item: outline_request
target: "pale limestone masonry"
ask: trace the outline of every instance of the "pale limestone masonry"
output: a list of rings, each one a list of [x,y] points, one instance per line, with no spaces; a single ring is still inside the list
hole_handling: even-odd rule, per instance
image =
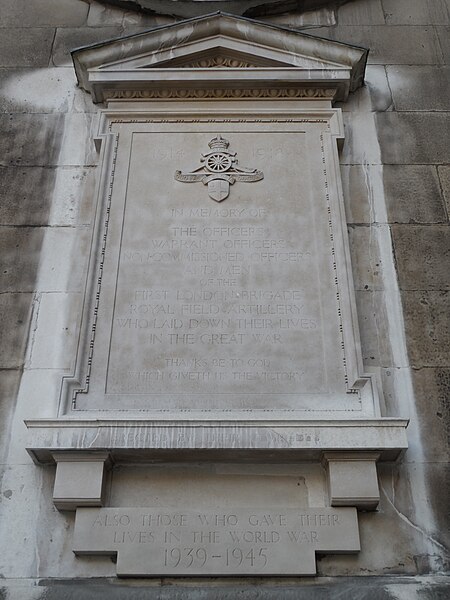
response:
[[[55,419],[62,376],[72,374],[77,351],[97,173],[98,156],[93,143],[100,106],[76,82],[71,50],[173,23],[168,0],[120,3],[73,0],[0,0],[0,287],[0,600],[131,599],[295,599],[434,600],[448,596],[449,496],[448,448],[450,381],[450,281],[448,264],[450,255],[450,4],[449,0],[353,0],[346,2],[288,2],[275,14],[264,14],[263,2],[253,2],[263,21],[297,29],[307,34],[369,49],[364,86],[336,105],[343,113],[346,141],[339,155],[364,367],[382,386],[381,416],[411,419],[407,432],[409,448],[399,460],[378,462],[378,486],[374,474],[376,456],[360,457],[361,478],[367,477],[358,515],[361,552],[354,539],[351,554],[324,554],[317,557],[317,576],[259,577],[168,577],[116,580],[116,566],[108,556],[75,556],[73,542],[75,515],[68,490],[84,489],[86,504],[111,507],[191,505],[207,511],[210,504],[232,513],[234,496],[243,505],[253,505],[257,496],[266,507],[284,505],[287,510],[331,504],[341,511],[349,495],[353,503],[361,490],[348,471],[348,462],[313,462],[258,463],[205,462],[144,465],[108,464],[109,456],[96,454],[95,469],[103,476],[90,480],[84,456],[74,456],[78,481],[66,462],[60,462],[55,490],[55,466],[35,466],[25,448],[30,437],[23,420]],[[229,4],[230,9],[239,2],[199,2],[195,5]],[[72,432],[66,431],[60,438],[70,446]],[[156,10],[154,14],[138,10],[145,4]],[[197,491],[208,485],[208,501]],[[197,11],[176,18],[198,15]]]

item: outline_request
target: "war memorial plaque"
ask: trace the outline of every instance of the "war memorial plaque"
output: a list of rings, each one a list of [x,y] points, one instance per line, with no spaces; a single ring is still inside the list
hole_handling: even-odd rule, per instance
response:
[[[104,257],[99,274],[99,304],[91,344],[93,348],[88,390],[73,393],[75,409],[145,411],[151,414],[187,412],[192,415],[243,414],[250,409],[253,415],[362,411],[361,395],[353,386],[355,380],[353,331],[343,326],[351,313],[340,208],[334,183],[334,162],[326,160],[331,140],[328,118],[291,118],[251,119],[196,119],[195,124],[178,119],[176,125],[149,120],[112,125],[120,139],[106,216]]]
[[[360,549],[358,523],[355,508],[280,510],[272,508],[239,509],[231,512],[180,510],[161,508],[136,508],[78,509],[75,522],[74,547],[75,554],[117,554],[117,572],[118,576],[167,575],[312,575],[316,573],[315,552],[334,552],[343,553],[356,552]]]

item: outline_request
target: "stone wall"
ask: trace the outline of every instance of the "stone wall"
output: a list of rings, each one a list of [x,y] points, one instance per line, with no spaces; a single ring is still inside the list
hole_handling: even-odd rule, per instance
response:
[[[77,88],[69,50],[169,22],[169,17],[152,16],[82,0],[0,0],[0,202],[1,247],[0,436],[1,489],[0,507],[0,598],[141,598],[330,598],[337,591],[347,598],[444,598],[445,547],[449,544],[446,504],[448,500],[448,445],[450,373],[449,335],[450,179],[449,152],[450,124],[450,2],[446,0],[354,0],[339,7],[272,17],[272,22],[305,29],[308,33],[370,48],[366,85],[343,106],[347,137],[341,160],[364,359],[367,368],[379,374],[385,392],[385,416],[408,416],[410,449],[400,463],[379,468],[382,499],[378,513],[360,515],[362,551],[358,556],[328,556],[318,560],[319,578],[283,581],[152,581],[129,585],[113,580],[87,582],[85,578],[112,578],[115,566],[105,557],[78,562],[71,553],[72,514],[55,511],[51,499],[54,470],[34,466],[25,451],[23,418],[54,417],[60,376],[73,368],[84,270],[86,266],[97,158],[91,140],[96,108],[89,96]],[[367,576],[363,584],[354,576]]]
[[[443,0],[420,2],[397,0],[351,1],[337,11],[335,26],[310,29],[309,33],[370,48],[365,90],[343,107],[347,118],[347,147],[341,160],[347,182],[347,197],[351,203],[349,214],[350,238],[353,242],[356,286],[360,303],[361,326],[366,364],[381,366],[384,380],[400,377],[405,390],[404,370],[411,379],[410,395],[403,408],[411,418],[410,433],[417,428],[417,446],[413,441],[396,477],[405,482],[423,468],[427,501],[432,510],[434,523],[427,531],[439,543],[448,544],[444,496],[448,493],[449,371],[449,298],[450,273],[448,262],[450,256],[449,201],[450,66],[449,33],[450,3]],[[381,272],[388,267],[384,261],[387,244],[391,244],[403,314],[404,334],[398,330],[388,349],[382,341],[390,337],[384,328],[395,301],[388,288],[393,282]],[[429,557],[414,556],[418,570],[429,568]],[[406,363],[399,360],[398,345],[406,343]],[[418,514],[410,520],[422,529],[421,518]],[[391,405],[388,396],[387,411],[400,409]],[[408,503],[399,510],[408,513]],[[377,203],[383,194],[383,208]],[[367,262],[360,264],[365,253]]]

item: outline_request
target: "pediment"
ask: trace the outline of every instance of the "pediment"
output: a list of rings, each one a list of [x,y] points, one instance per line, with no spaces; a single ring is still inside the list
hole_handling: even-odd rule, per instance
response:
[[[150,97],[158,97],[157,90],[164,90],[163,97],[171,97],[171,89],[204,89],[213,87],[220,90],[278,88],[288,90],[291,95],[298,96],[300,89],[335,90],[324,96],[342,100],[363,81],[367,50],[353,46],[327,40],[249,19],[220,13],[204,16],[149,30],[135,35],[117,39],[75,50],[72,54],[80,87],[92,93],[94,102],[101,102],[121,92],[151,92]]]
[[[183,53],[181,48],[176,58],[172,57],[166,60],[162,60],[155,63],[150,62],[138,68],[245,68],[255,68],[289,66],[287,62],[273,58],[259,56],[246,52],[233,50],[224,46],[217,46],[204,50],[200,50],[197,52],[191,48],[189,52]]]

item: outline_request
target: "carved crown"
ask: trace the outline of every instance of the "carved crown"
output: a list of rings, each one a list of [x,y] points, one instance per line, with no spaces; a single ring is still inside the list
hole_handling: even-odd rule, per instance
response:
[[[229,141],[224,138],[219,134],[219,135],[212,139],[208,144],[209,147],[213,150],[226,150],[229,146],[230,145]]]

